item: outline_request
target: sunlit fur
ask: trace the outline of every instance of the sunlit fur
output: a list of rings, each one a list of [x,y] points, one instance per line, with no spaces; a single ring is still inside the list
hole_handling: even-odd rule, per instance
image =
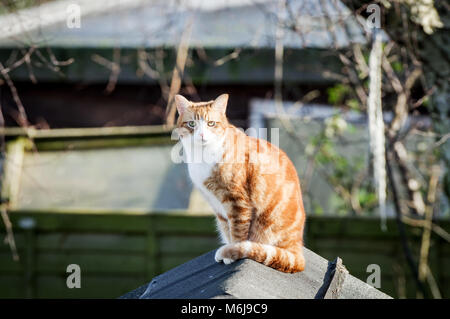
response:
[[[243,131],[230,124],[225,114],[228,95],[222,95],[214,101],[193,103],[178,95],[176,99],[176,105],[180,115],[177,124],[178,128],[185,132],[181,134],[184,151],[189,155],[197,149],[215,159],[211,162],[188,162],[189,174],[195,186],[199,189],[216,213],[218,228],[224,245],[216,251],[216,262],[230,263],[241,258],[249,258],[283,272],[298,272],[304,270],[305,262],[302,251],[305,216],[299,180],[294,166],[285,153],[267,141],[247,136]],[[198,121],[194,128],[189,127],[189,121]],[[216,122],[212,128],[204,124],[210,121]],[[206,137],[206,141],[200,137],[200,129]]]

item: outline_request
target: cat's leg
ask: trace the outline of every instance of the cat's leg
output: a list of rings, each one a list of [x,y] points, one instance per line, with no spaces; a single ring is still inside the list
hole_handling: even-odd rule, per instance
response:
[[[246,207],[240,206],[234,204],[230,206],[230,211],[228,215],[228,220],[230,239],[230,243],[221,247],[216,251],[215,258],[216,261],[219,262],[223,261],[225,264],[229,264],[237,260],[224,256],[224,252],[234,243],[238,243],[244,241],[248,239],[249,232],[252,219],[252,209]]]
[[[229,244],[231,241],[230,236],[230,232],[228,220],[221,215],[220,214],[216,214],[217,228],[218,228],[222,243],[225,244]]]
[[[230,227],[230,231],[231,243],[235,243],[243,241],[248,240],[250,228],[252,220],[253,214],[252,215],[253,210],[250,208],[245,206],[241,206],[233,204],[228,214],[229,223]]]

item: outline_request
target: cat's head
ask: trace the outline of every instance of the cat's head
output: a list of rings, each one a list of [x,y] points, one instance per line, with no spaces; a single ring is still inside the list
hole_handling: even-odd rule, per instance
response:
[[[178,130],[181,138],[191,137],[195,144],[205,145],[212,144],[220,141],[224,135],[229,124],[225,114],[228,100],[228,94],[222,94],[214,100],[206,102],[192,102],[180,95],[175,95],[175,102],[179,115],[177,123]]]

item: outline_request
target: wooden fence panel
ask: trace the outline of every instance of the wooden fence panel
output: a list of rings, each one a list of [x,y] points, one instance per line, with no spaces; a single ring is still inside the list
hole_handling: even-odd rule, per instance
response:
[[[0,245],[0,298],[21,298],[25,297],[48,298],[114,298],[147,282],[153,277],[220,245],[216,231],[215,222],[213,216],[194,216],[179,212],[162,214],[117,213],[35,212],[10,212],[15,234],[16,242],[21,259],[13,262],[8,245]],[[306,245],[330,261],[340,256],[352,274],[365,281],[369,274],[366,270],[369,264],[378,264],[381,268],[381,290],[395,297],[402,296],[415,297],[415,285],[404,259],[395,221],[388,221],[388,232],[381,232],[378,219],[363,219],[318,217],[309,217],[305,237]],[[450,269],[450,244],[433,235],[430,264],[443,296],[450,297],[449,276],[446,269]],[[78,264],[81,268],[81,288],[68,289],[66,285],[67,276],[66,269],[68,264]],[[416,252],[420,241],[420,233],[408,227],[408,236]],[[22,218],[33,218],[34,227],[27,229],[20,228]],[[441,222],[441,227],[450,231],[450,222]],[[0,236],[4,237],[4,227],[0,225]]]

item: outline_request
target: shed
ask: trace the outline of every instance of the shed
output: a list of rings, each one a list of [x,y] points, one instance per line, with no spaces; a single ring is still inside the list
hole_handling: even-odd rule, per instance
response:
[[[184,30],[192,22],[192,31],[189,44],[192,47],[217,48],[274,48],[277,23],[277,14],[279,4],[277,0],[225,0],[209,1],[187,0],[155,0],[151,1],[139,0],[100,0],[96,1],[84,0],[59,0],[10,14],[0,21],[0,47],[18,47],[30,45],[72,48],[86,47],[99,48],[109,48],[120,47],[124,48],[177,47]],[[312,0],[294,0],[288,2],[282,14],[282,19],[297,23],[297,27],[302,30],[301,38],[288,24],[283,39],[285,48],[342,48],[354,42],[362,43],[366,42],[361,25],[356,20],[349,9],[339,0],[325,0],[320,2]],[[80,18],[79,25],[71,26],[71,13],[74,5],[79,8]],[[334,24],[333,29],[328,26],[329,22]]]
[[[164,124],[166,100],[159,85],[171,76],[176,60],[176,51],[184,30],[193,22],[189,42],[189,58],[183,73],[186,86],[194,85],[197,91],[187,90],[181,92],[197,100],[210,100],[227,91],[231,97],[228,115],[235,126],[247,128],[248,105],[251,97],[265,98],[273,89],[278,0],[160,1],[126,0],[58,0],[0,16],[0,61],[15,61],[28,52],[32,63],[32,71],[38,83],[30,85],[30,71],[26,63],[12,70],[9,75],[16,85],[31,124],[50,128],[150,125]],[[289,2],[283,16],[287,21],[283,32],[284,56],[283,80],[295,98],[310,91],[312,86],[324,92],[320,98],[325,103],[326,89],[336,83],[336,78],[329,74],[339,74],[342,67],[339,58],[331,53],[337,48],[347,47],[353,43],[365,44],[364,30],[352,13],[340,0],[296,0]],[[8,90],[3,90],[2,95],[6,126],[16,126],[16,121],[10,113],[14,114],[15,104]],[[80,13],[80,28],[70,25],[70,9],[77,5]],[[39,60],[42,54],[48,61],[65,61],[58,71]],[[290,25],[293,21],[288,14],[293,12],[298,29],[295,33]],[[113,92],[104,92],[112,78],[115,84]],[[111,73],[112,62],[120,66],[118,74]],[[332,31],[327,25],[327,15],[333,23]]]
[[[243,259],[229,265],[215,263],[214,256],[215,251],[211,251],[156,277],[150,282],[120,297],[122,299],[158,299],[162,298],[185,299],[206,299],[215,298],[250,299],[271,299],[275,298],[280,299],[387,299],[391,297],[366,283],[349,274],[339,257],[330,262],[307,248],[303,248],[307,264],[306,268],[303,272],[292,274],[283,273],[249,259]]]
[[[114,61],[112,49],[121,49],[121,71],[117,80],[119,84],[147,83],[158,84],[157,79],[142,76],[142,72],[135,72],[138,68],[136,50],[153,50],[162,48],[167,50],[167,61],[163,65],[170,73],[175,57],[168,52],[179,45],[185,29],[192,24],[188,44],[191,49],[201,49],[207,52],[191,58],[196,62],[185,70],[194,83],[221,84],[225,83],[244,84],[249,81],[256,83],[273,83],[273,55],[276,39],[278,0],[236,0],[200,1],[196,0],[168,1],[157,0],[153,1],[131,0],[122,1],[100,0],[96,1],[82,0],[60,0],[5,15],[0,20],[0,58],[8,59],[11,49],[35,47],[50,47],[57,58],[63,60],[72,58],[77,62],[64,68],[64,80],[68,82],[103,83],[108,79],[109,70],[91,59],[96,54]],[[285,26],[282,39],[286,50],[284,80],[303,84],[318,83],[331,83],[336,80],[324,76],[321,71],[326,69],[339,72],[339,60],[331,58],[328,51],[347,47],[354,43],[365,44],[364,30],[352,13],[341,1],[329,0],[322,1],[306,0],[289,1],[282,15]],[[45,69],[35,68],[37,79],[48,81],[61,81],[61,76]],[[70,9],[74,4],[79,6],[80,14],[80,27],[70,27]],[[24,66],[11,73],[12,78],[29,81],[28,71]],[[240,63],[225,66],[225,61],[212,63],[205,61],[211,58],[218,59],[224,56],[231,61],[239,57]],[[296,32],[289,24],[295,23]],[[239,50],[229,56],[231,50]],[[327,25],[333,22],[333,29]]]

